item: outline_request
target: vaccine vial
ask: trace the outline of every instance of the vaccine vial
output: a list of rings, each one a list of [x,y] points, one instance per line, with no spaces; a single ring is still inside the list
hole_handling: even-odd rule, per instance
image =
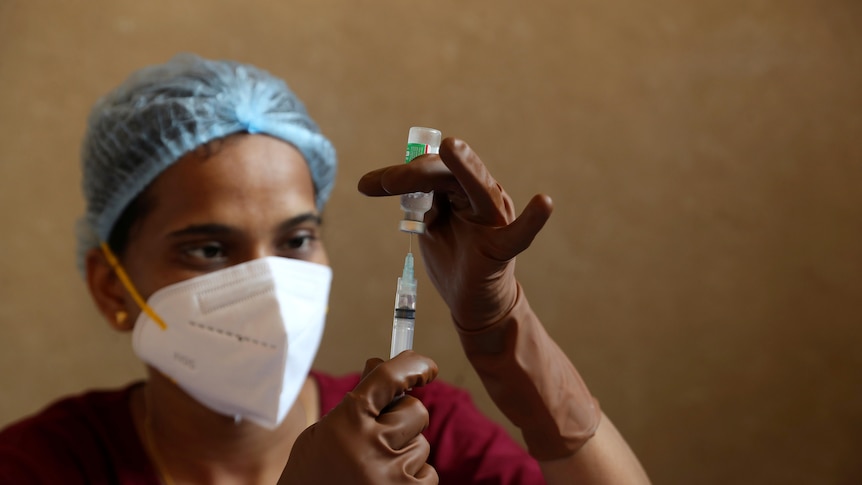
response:
[[[431,208],[433,200],[433,192],[416,192],[409,194],[403,194],[400,199],[401,208],[404,212],[404,217],[398,226],[401,231],[418,234],[425,233],[424,214]],[[418,156],[428,153],[438,153],[442,137],[441,131],[432,128],[420,127],[411,127],[409,131],[405,159],[405,163],[408,163]]]

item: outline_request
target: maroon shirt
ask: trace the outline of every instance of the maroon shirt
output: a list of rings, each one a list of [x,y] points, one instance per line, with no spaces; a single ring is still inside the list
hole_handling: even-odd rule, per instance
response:
[[[159,485],[158,475],[139,440],[133,423],[129,404],[131,392],[140,382],[120,390],[108,391],[94,391],[60,400],[39,413],[16,423],[0,432],[0,484],[96,484]],[[422,401],[430,414],[430,424],[423,433],[431,445],[430,464],[437,470],[442,484],[544,484],[538,465],[505,431],[478,411],[465,391],[438,381],[410,392]],[[321,414],[327,413],[359,382],[359,375],[353,374],[338,378],[312,371],[320,390]]]

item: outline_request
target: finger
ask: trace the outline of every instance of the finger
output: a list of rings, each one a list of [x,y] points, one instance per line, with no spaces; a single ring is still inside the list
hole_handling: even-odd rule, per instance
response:
[[[376,419],[382,426],[381,434],[392,449],[401,449],[420,434],[429,425],[429,413],[420,400],[410,395],[406,395],[396,401]]]
[[[392,402],[395,397],[414,387],[422,386],[430,382],[436,377],[438,370],[436,363],[429,358],[409,350],[401,353],[392,359],[380,364],[369,373],[356,387],[351,393],[355,399],[364,402],[369,413],[376,417],[380,415],[381,411]]]
[[[357,189],[363,194],[369,196],[386,196],[417,192],[444,191],[460,190],[460,186],[454,176],[437,155],[427,154],[414,159],[408,164],[400,164],[378,169],[367,173],[360,178]]]
[[[542,194],[537,194],[530,201],[517,219],[507,226],[500,229],[500,237],[496,239],[503,254],[497,255],[500,260],[507,260],[512,258],[529,247],[537,234],[548,220],[553,210],[553,203],[549,196]]]
[[[480,217],[480,222],[496,226],[501,226],[507,223],[506,217],[509,208],[507,203],[507,199],[501,187],[491,175],[487,168],[478,156],[463,139],[447,138],[441,143],[440,152],[440,158],[452,173],[469,199],[475,215]]]
[[[361,380],[365,378],[371,371],[384,362],[382,359],[376,358],[369,358],[366,362],[363,370],[361,376]]]
[[[423,435],[419,434],[401,449],[397,451],[398,455],[397,461],[399,462],[399,467],[403,470],[404,474],[413,477],[422,472],[423,468],[427,463],[431,448],[429,443]]]
[[[415,477],[418,483],[430,485],[437,484],[439,483],[439,477],[435,469],[430,465],[426,463],[421,468],[416,474]]]

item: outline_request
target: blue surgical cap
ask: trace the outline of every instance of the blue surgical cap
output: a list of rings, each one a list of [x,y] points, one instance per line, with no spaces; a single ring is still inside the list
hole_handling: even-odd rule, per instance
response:
[[[164,64],[151,66],[134,73],[121,85],[96,103],[90,115],[82,149],[83,190],[86,201],[86,213],[78,225],[78,261],[80,267],[88,250],[107,240],[124,209],[161,173],[185,154],[211,141],[241,132],[266,134],[288,142],[301,152],[309,166],[316,193],[316,205],[321,211],[332,190],[336,169],[336,159],[334,147],[321,133],[301,102],[282,80],[256,67],[235,62],[207,60],[191,54],[182,54]]]

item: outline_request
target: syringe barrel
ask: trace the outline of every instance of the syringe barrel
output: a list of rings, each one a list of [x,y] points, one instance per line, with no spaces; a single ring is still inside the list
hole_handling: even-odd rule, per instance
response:
[[[415,324],[415,320],[411,318],[402,318],[394,317],[393,322],[392,337],[391,341],[390,358],[393,358],[405,350],[412,349]]]
[[[405,350],[412,349],[415,324],[416,294],[416,280],[412,278],[412,264],[406,281],[403,277],[398,277],[396,290],[390,353],[390,359]],[[408,254],[405,264],[412,260],[411,255]]]

